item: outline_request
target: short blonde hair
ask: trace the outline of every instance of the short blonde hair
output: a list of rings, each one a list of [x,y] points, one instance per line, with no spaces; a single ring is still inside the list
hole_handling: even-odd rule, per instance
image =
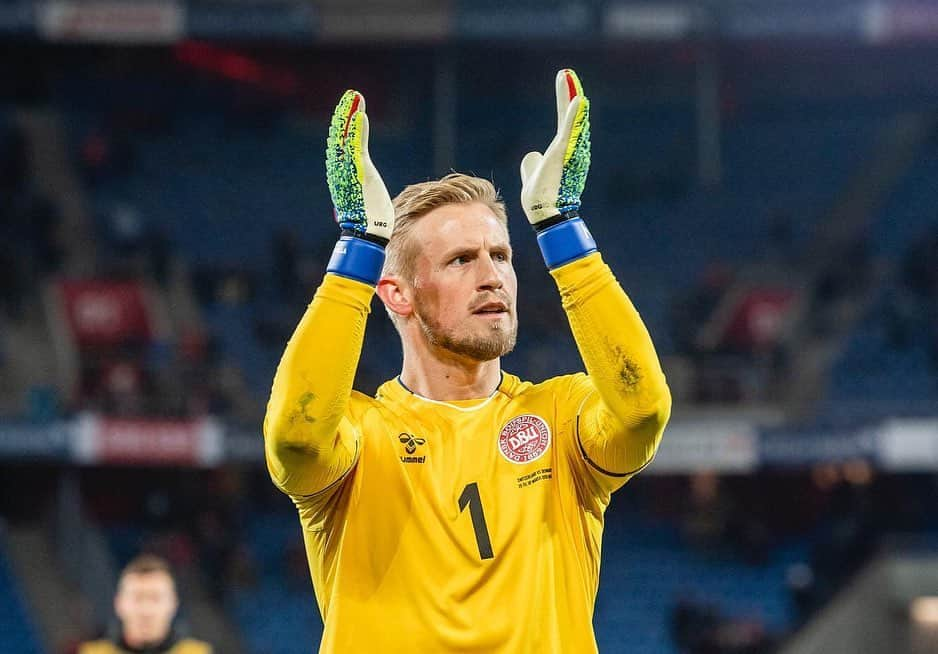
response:
[[[383,270],[384,275],[400,275],[412,282],[414,273],[414,252],[408,237],[416,221],[431,211],[442,206],[478,202],[487,206],[507,231],[507,214],[504,203],[495,187],[489,180],[459,173],[450,173],[438,180],[408,185],[394,200],[395,224],[390,240],[386,248],[386,258]]]

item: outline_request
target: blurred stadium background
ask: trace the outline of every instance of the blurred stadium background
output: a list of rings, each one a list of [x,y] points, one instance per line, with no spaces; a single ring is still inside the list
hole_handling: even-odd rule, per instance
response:
[[[262,458],[260,420],[278,354],[318,283],[335,236],[322,162],[327,119],[339,94],[350,85],[365,92],[373,127],[371,152],[391,191],[454,169],[493,178],[509,204],[521,287],[521,339],[505,368],[534,380],[580,367],[560,306],[518,205],[520,158],[553,134],[552,73],[562,66],[576,67],[593,102],[593,162],[583,208],[599,244],[650,327],[671,382],[677,408],[656,463],[613,498],[595,621],[601,651],[615,653],[938,653],[938,3],[925,0],[523,0],[320,0],[310,3],[287,0],[4,0],[0,5],[0,543],[0,653],[64,654],[107,627],[116,569],[141,550],[165,554],[179,571],[185,603],[181,623],[228,654],[289,654],[312,651],[321,629],[292,504],[270,486]],[[368,392],[398,371],[399,344],[388,320],[377,310],[369,326],[357,385]]]

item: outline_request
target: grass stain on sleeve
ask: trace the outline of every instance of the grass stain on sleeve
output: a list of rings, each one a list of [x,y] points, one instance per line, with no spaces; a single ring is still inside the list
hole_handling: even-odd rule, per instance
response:
[[[299,421],[307,423],[312,423],[316,422],[316,418],[314,416],[310,416],[307,412],[309,404],[316,399],[316,395],[311,392],[306,392],[300,396],[297,402],[297,409],[290,414],[290,423],[294,424]]]
[[[618,366],[617,374],[619,381],[627,391],[634,391],[641,381],[643,377],[642,368],[620,348],[616,348],[616,362]]]

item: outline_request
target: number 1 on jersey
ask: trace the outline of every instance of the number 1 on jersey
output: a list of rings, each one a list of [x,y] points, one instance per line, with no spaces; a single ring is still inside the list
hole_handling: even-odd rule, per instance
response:
[[[458,501],[460,513],[468,506],[481,560],[494,558],[478,486],[475,481],[466,485]]]

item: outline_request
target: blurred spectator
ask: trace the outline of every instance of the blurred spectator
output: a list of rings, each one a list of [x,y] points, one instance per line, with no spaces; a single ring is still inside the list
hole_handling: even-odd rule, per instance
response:
[[[108,637],[84,644],[78,649],[78,654],[130,654],[134,652],[145,652],[149,654],[211,654],[213,648],[207,643],[180,636],[174,628],[173,623],[179,604],[175,581],[165,560],[153,555],[141,555],[130,562],[121,573],[114,601],[114,609],[118,622]]]

